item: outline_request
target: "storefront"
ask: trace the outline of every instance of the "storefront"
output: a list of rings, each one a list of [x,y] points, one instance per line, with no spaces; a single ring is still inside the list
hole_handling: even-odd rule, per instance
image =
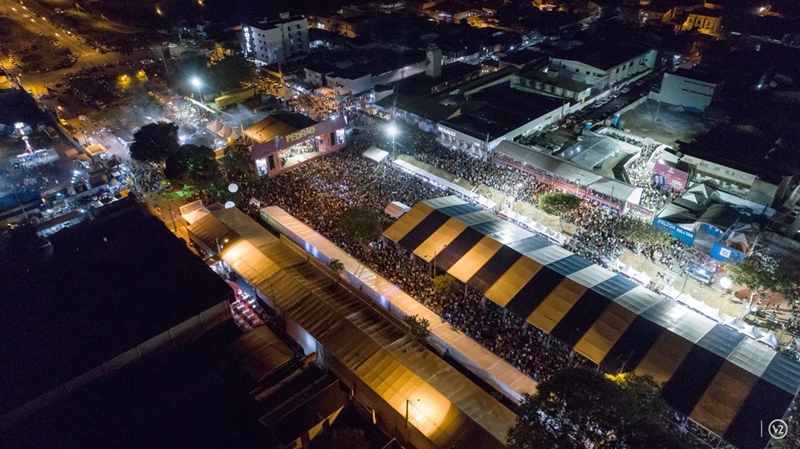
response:
[[[253,145],[251,152],[251,156],[255,164],[259,176],[267,175],[271,177],[291,168],[302,164],[321,155],[341,149],[345,146],[345,121],[343,116],[338,117],[321,123],[316,123],[301,129],[291,129],[284,124],[275,127],[279,132],[273,133],[273,137],[269,140]]]

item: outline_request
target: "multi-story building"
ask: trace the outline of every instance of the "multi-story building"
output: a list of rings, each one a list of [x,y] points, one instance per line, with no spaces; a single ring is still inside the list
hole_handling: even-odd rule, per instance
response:
[[[306,18],[291,18],[286,14],[282,14],[278,20],[258,22],[254,25],[242,25],[242,46],[247,57],[252,58],[259,64],[265,65],[280,62],[307,54],[309,49],[308,23]]]
[[[646,72],[651,71],[654,66],[656,58],[656,51],[638,45],[616,42],[612,44],[602,42],[594,44],[586,44],[566,51],[552,58],[549,70],[557,72],[559,76],[590,85],[599,90],[603,90]]]
[[[722,12],[718,10],[702,8],[702,9],[694,10],[690,12],[681,26],[681,31],[687,31],[694,30],[700,33],[716,37],[720,36],[721,32]]]

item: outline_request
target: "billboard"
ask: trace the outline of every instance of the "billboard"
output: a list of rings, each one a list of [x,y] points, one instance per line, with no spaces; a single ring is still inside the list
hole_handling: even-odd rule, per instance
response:
[[[689,174],[688,173],[660,162],[656,162],[653,169],[653,178],[655,183],[678,192],[682,192],[684,190],[689,178]]]
[[[659,217],[655,217],[652,224],[657,228],[669,232],[673,237],[677,238],[690,247],[693,246],[695,238],[695,233],[685,229],[669,221]]]

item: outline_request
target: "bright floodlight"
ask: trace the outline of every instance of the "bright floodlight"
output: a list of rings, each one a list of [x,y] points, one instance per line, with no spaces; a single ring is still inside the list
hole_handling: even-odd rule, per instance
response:
[[[390,124],[387,130],[388,134],[392,137],[396,136],[398,132],[398,130],[396,126],[392,124],[391,126]]]
[[[196,77],[193,77],[190,81],[193,86],[196,87],[200,87],[201,83],[200,79]]]

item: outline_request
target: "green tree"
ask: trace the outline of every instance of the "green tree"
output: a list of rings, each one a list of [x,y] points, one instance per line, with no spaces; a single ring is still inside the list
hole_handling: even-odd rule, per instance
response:
[[[346,427],[335,429],[328,427],[318,434],[310,443],[308,449],[369,449],[370,446],[362,429]]]
[[[747,316],[751,311],[755,295],[759,292],[769,290],[784,295],[789,301],[796,302],[798,295],[798,271],[797,264],[779,255],[768,255],[761,253],[755,253],[745,258],[741,263],[727,262],[723,265],[727,275],[734,283],[746,285],[751,291],[743,316]]]
[[[173,183],[177,183],[187,184],[199,189],[206,189],[219,178],[219,167],[215,157],[214,151],[207,147],[194,145],[183,145],[176,151],[172,153],[167,157],[164,173],[165,177]]]
[[[632,242],[637,245],[646,244],[651,244],[659,246],[666,246],[671,242],[672,237],[668,232],[659,229],[649,223],[633,218],[625,218],[619,222],[616,230],[619,235]]]
[[[248,83],[254,81],[255,77],[254,68],[250,62],[241,54],[236,54],[220,60],[215,64],[211,65],[208,70],[213,84],[221,91],[233,90],[239,88]]]
[[[134,135],[134,141],[130,146],[130,153],[132,158],[139,161],[160,163],[164,161],[168,155],[178,150],[179,146],[178,133],[178,126],[172,123],[165,123],[161,122],[142,126]]]
[[[250,148],[244,142],[240,141],[230,141],[224,150],[224,155],[221,161],[227,177],[231,182],[236,182],[252,180],[257,177],[254,165],[250,155]]]
[[[460,288],[458,280],[450,275],[446,274],[444,275],[438,275],[434,277],[432,281],[433,283],[435,293],[442,296],[447,297],[451,297],[457,293]]]
[[[328,263],[328,267],[332,270],[338,274],[340,274],[344,271],[345,267],[343,263],[338,259],[333,259]]]
[[[539,384],[535,394],[524,396],[515,426],[510,429],[507,436],[507,447],[514,449],[536,449],[544,447],[557,449],[596,448],[642,448],[672,449],[688,448],[687,444],[661,424],[660,419],[666,407],[659,395],[658,385],[650,378],[627,373],[619,376],[605,376],[593,370],[581,368],[568,368],[558,372],[549,379]]]
[[[430,324],[428,320],[417,315],[408,315],[402,320],[406,326],[406,330],[409,336],[418,341],[423,343],[430,335],[430,330],[429,328]]]
[[[380,216],[373,212],[359,208],[352,208],[345,211],[342,215],[339,221],[339,230],[345,238],[363,245],[372,241],[379,236],[382,229]]]
[[[539,208],[546,213],[558,216],[559,220],[559,225],[561,225],[562,216],[567,213],[576,209],[580,206],[581,202],[580,198],[570,194],[561,192],[547,192],[539,196]]]

